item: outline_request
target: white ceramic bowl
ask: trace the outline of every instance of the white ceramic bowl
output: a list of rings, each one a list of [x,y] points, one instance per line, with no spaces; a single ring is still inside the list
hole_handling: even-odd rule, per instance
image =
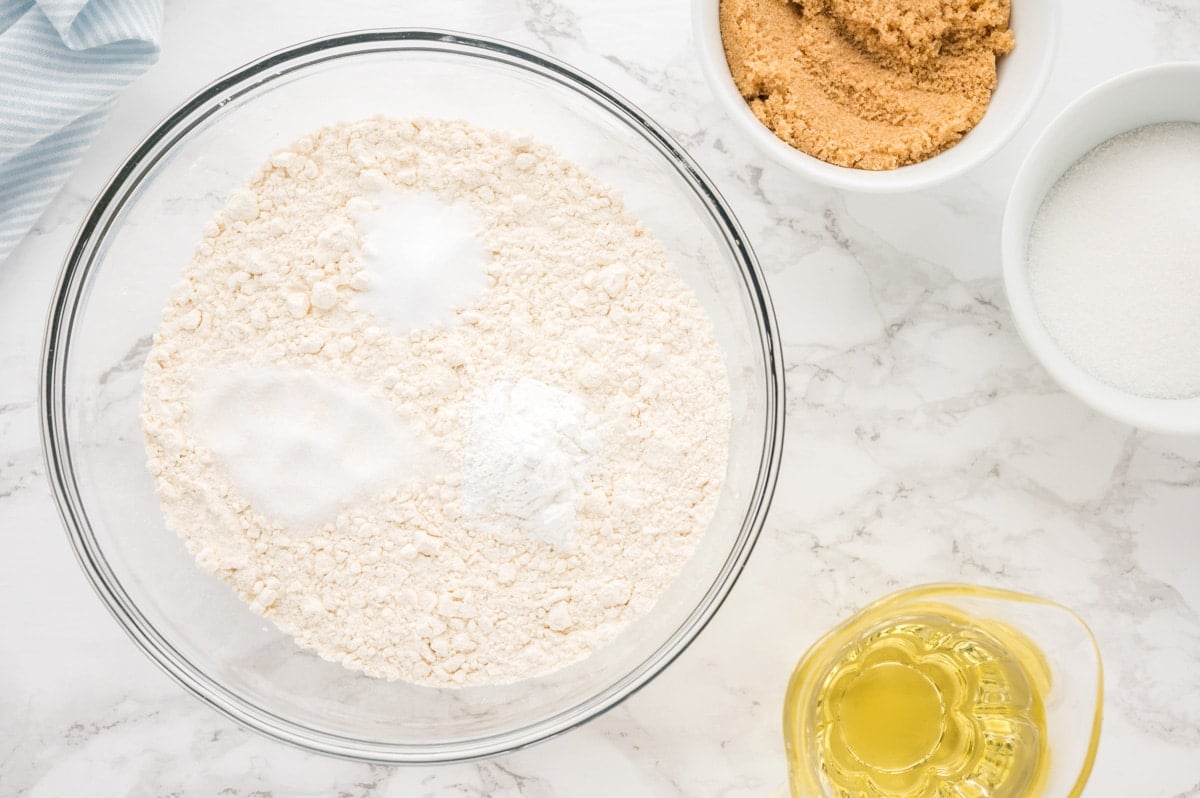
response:
[[[702,67],[714,95],[740,127],[765,152],[808,179],[840,189],[879,193],[918,190],[962,174],[990,157],[1013,136],[1031,112],[1049,77],[1056,49],[1060,16],[1058,0],[1013,0],[1011,24],[1017,44],[1013,52],[1000,60],[997,88],[984,118],[958,144],[926,161],[892,170],[876,171],[834,165],[806,154],[780,140],[772,131],[758,120],[736,88],[724,53],[719,24],[719,0],[693,0],[693,26]]]
[[[1103,414],[1147,430],[1185,434],[1200,434],[1200,397],[1183,399],[1156,399],[1133,395],[1098,379],[1071,361],[1044,327],[1031,296],[1027,265],[1027,249],[1031,226],[1048,191],[1073,164],[1093,148],[1119,134],[1149,124],[1176,121],[1200,122],[1200,63],[1163,64],[1129,72],[1096,87],[1070,105],[1047,127],[1019,170],[1007,203],[1002,230],[1002,259],[1005,284],[1016,328],[1030,349],[1060,385]]]

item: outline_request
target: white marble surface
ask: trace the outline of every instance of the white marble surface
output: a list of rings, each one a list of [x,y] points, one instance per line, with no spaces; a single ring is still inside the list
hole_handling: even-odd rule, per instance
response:
[[[785,678],[802,651],[820,632],[880,593],[933,579],[978,582],[1042,593],[1080,610],[1100,638],[1108,670],[1103,743],[1087,796],[1200,796],[1200,441],[1143,434],[1097,416],[1053,385],[1015,337],[999,279],[998,228],[1005,187],[1038,129],[1074,95],[1116,73],[1151,62],[1200,58],[1200,4],[1195,0],[1066,0],[1060,56],[1050,86],[1027,127],[1001,154],[962,181],[904,198],[850,196],[806,184],[762,159],[715,106],[697,68],[686,0],[476,0],[457,2],[169,1],[163,58],[123,99],[105,133],[29,239],[0,269],[0,640],[0,795],[38,796],[480,796],[763,796],[783,781],[784,768],[779,716]],[[389,24],[454,28],[505,38],[555,54],[610,84],[657,118],[697,156],[741,217],[766,268],[780,318],[790,379],[788,440],[777,502],[756,554],[724,609],[688,652],[654,683],[613,712],[552,742],[497,760],[452,767],[395,769],[354,764],[302,753],[247,732],[184,693],[137,651],[97,602],[73,560],[45,484],[35,408],[35,383],[44,315],[66,247],[91,198],[122,157],[160,117],[203,83],[268,50],[334,31]]]

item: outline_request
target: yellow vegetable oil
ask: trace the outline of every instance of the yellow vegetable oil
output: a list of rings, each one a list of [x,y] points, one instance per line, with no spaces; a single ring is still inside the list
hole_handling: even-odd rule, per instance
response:
[[[851,640],[828,640],[841,648],[826,655],[821,672],[807,674],[810,682],[802,695],[797,694],[803,680],[795,677],[786,699],[790,757],[804,757],[817,766],[822,795],[846,798],[1026,798],[1036,795],[1048,761],[1043,695],[1048,689],[1048,669],[1036,648],[1015,630],[999,624],[980,622],[947,610],[924,609],[878,620]],[[791,769],[794,775],[809,763],[793,761]]]

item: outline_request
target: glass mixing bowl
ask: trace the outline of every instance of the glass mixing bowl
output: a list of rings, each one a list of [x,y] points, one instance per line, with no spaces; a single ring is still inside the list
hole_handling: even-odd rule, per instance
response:
[[[783,429],[783,365],[773,310],[752,251],[726,204],[692,159],[653,122],[608,89],[561,63],[505,43],[437,31],[385,30],[340,35],[300,45],[253,62],[201,91],[163,122],[126,160],[89,211],[66,261],[48,321],[41,383],[44,448],[54,495],[82,568],[111,613],[144,651],[183,686],[225,714],[269,736],[316,751],[377,762],[432,762],[470,759],[524,746],[570,729],[610,708],[645,684],[679,655],[717,610],[746,562],[765,519],[778,471]],[[211,216],[270,152],[325,124],[375,115],[461,118],[483,126],[523,132],[549,144],[618,190],[634,214],[660,239],[714,322],[732,385],[733,425],[726,482],[714,520],[683,572],[650,613],[586,660],[550,675],[503,686],[444,690],[369,678],[303,651],[214,577],[200,570],[175,534],[166,528],[147,468],[139,419],[140,372],[162,309]]]

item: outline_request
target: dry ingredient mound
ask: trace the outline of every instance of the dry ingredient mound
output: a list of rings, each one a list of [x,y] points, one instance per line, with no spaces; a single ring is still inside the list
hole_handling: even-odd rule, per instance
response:
[[[277,153],[217,212],[166,309],[144,372],[142,413],[148,460],[166,520],[199,562],[305,648],[368,675],[438,686],[506,683],[546,673],[579,661],[649,610],[689,559],[712,517],[725,472],[731,417],[726,374],[711,322],[658,241],[629,214],[613,191],[552,150],[526,138],[446,120],[397,121],[378,118],[324,128]],[[479,219],[486,285],[442,322],[399,334],[357,299],[371,288],[361,225],[412,193],[471,210]],[[256,456],[242,431],[286,412],[313,421],[307,433],[321,445],[306,450],[308,474],[321,474],[320,454],[355,461],[337,442],[363,440],[363,426],[391,413],[392,437],[423,446],[426,466],[381,484],[379,475],[395,465],[378,451],[364,467],[375,479],[308,530],[269,514],[242,490],[227,456]],[[519,490],[481,501],[478,485],[464,484],[465,471],[494,479],[540,465],[507,453],[508,442],[531,461],[570,443],[565,475],[545,475],[528,495],[547,504],[527,519]],[[487,424],[511,422],[534,436],[527,444]],[[285,465],[251,483],[292,478]],[[221,407],[248,415],[236,423],[220,417]],[[205,434],[224,436],[220,445],[206,445]],[[287,462],[279,451],[260,462]],[[338,413],[353,392],[352,413]]]
[[[720,27],[727,59],[736,86],[757,117],[785,142],[808,154],[837,165],[872,170],[886,170],[923,161],[953,146],[982,119],[997,83],[997,58],[1013,50],[1009,0],[720,0]]]

